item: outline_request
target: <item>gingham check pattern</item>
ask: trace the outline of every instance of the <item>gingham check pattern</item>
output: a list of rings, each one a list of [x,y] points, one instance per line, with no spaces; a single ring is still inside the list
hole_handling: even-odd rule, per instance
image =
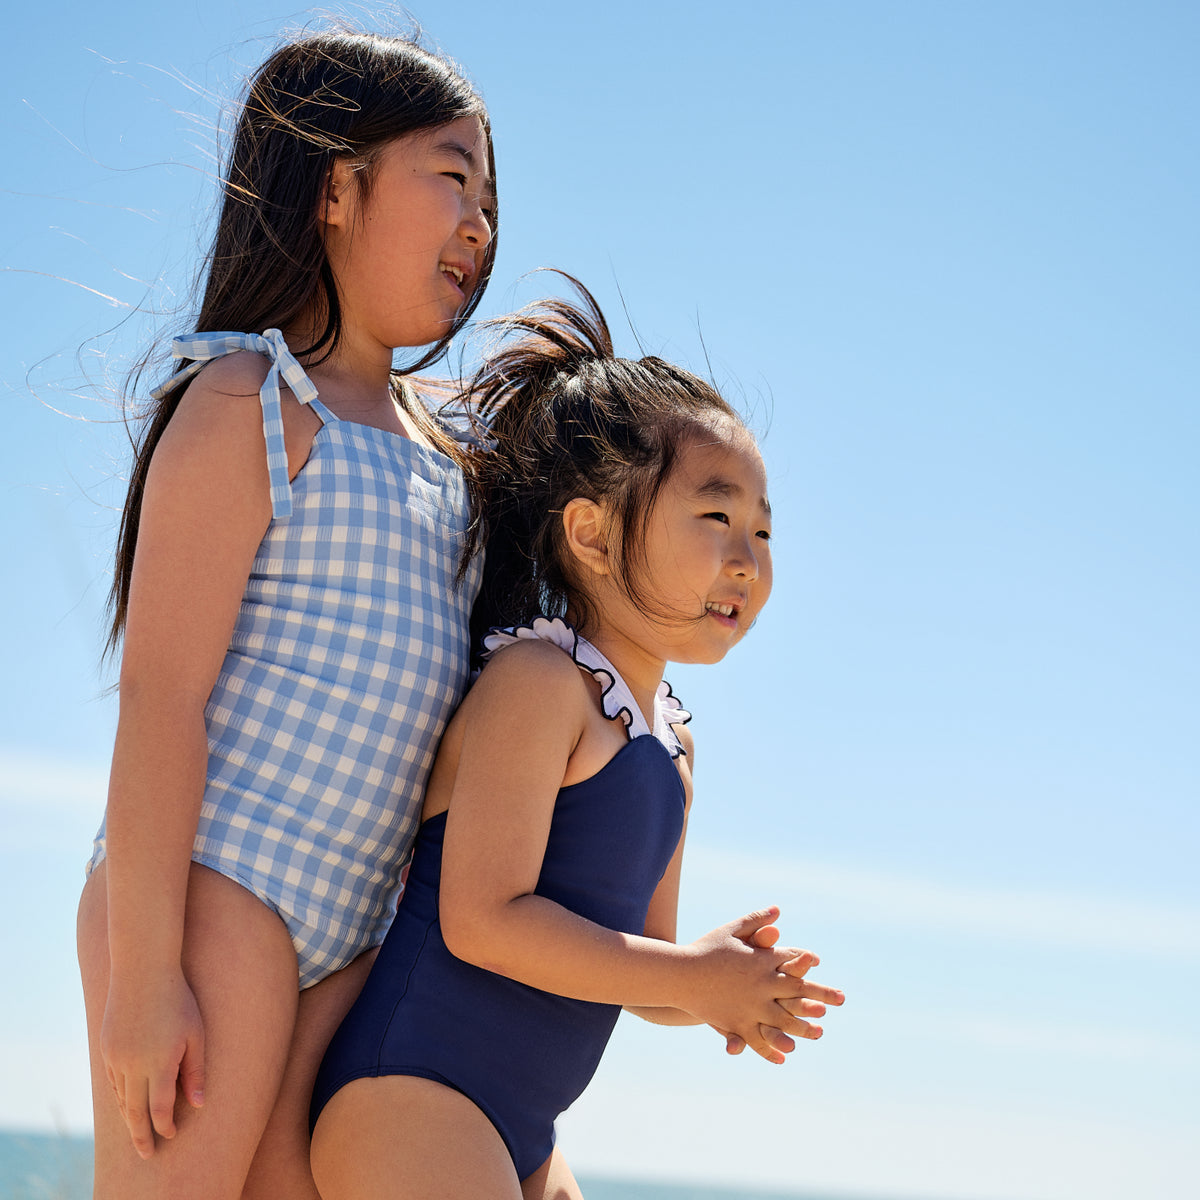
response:
[[[281,375],[298,400],[308,405],[318,398],[317,389],[288,348],[280,330],[271,328],[261,335],[229,332],[190,335],[172,339],[173,359],[192,361],[150,394],[157,400],[196,375],[208,361],[239,350],[255,351],[270,359],[270,370],[260,390],[273,516],[277,518],[291,516],[292,504],[282,416],[279,380]]]
[[[320,403],[313,388],[310,403],[326,423],[285,497],[292,515],[272,521],[255,560],[227,655],[206,709],[210,752],[207,784],[192,858],[244,883],[286,920],[299,956],[301,987],[311,985],[382,940],[419,819],[424,788],[440,736],[467,683],[469,613],[478,585],[478,560],[459,589],[453,584],[468,508],[462,474],[447,457],[389,432],[337,420]],[[259,345],[244,335],[218,334],[179,339],[177,351],[189,358],[247,348],[270,354],[292,391],[298,387],[269,336]],[[278,382],[262,396],[267,439],[278,405]]]

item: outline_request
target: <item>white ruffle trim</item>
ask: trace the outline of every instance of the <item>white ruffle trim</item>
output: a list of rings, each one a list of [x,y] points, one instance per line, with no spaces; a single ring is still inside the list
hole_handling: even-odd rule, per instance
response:
[[[674,695],[665,679],[658,686],[654,707],[654,730],[650,728],[628,687],[613,666],[597,648],[577,633],[563,618],[539,616],[528,625],[492,629],[483,639],[485,661],[496,650],[523,640],[540,640],[552,643],[567,653],[579,668],[590,673],[602,687],[602,708],[607,719],[621,719],[630,739],[647,734],[655,736],[674,758],[686,753],[672,726],[689,722],[691,715]]]

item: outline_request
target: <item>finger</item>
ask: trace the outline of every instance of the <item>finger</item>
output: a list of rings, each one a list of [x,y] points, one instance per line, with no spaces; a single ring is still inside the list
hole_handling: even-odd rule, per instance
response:
[[[783,1052],[775,1047],[762,1036],[761,1030],[766,1027],[760,1025],[757,1035],[747,1040],[747,1045],[762,1058],[774,1065],[782,1065],[785,1061],[785,1056]]]
[[[828,1005],[837,1006],[844,1004],[845,997],[842,990],[806,981],[797,990],[800,995],[806,999],[820,1002]]]
[[[122,1120],[128,1128],[128,1122],[127,1111],[123,1091],[116,1083],[112,1083],[111,1088],[113,1099]]]
[[[785,952],[793,955],[781,963],[777,970],[790,976],[795,979],[802,978],[813,967],[819,964],[820,960],[818,956],[811,951],[801,950],[789,950]]]
[[[820,1017],[826,1015],[827,1010],[825,1004],[819,1001],[805,998],[789,1002],[785,1007],[795,1016],[801,1016],[805,1018]]]
[[[776,944],[780,936],[780,931],[776,925],[767,925],[758,929],[751,935],[750,942],[754,946],[765,949],[770,949]]]
[[[149,1115],[154,1131],[160,1136],[166,1139],[174,1138],[176,1131],[174,1116],[174,1108],[176,1096],[176,1075],[159,1075],[149,1088]]]
[[[125,1106],[123,1088],[111,1067],[106,1067],[106,1073],[112,1094],[115,1102],[124,1119],[125,1114]]]
[[[204,1100],[205,1077],[204,1044],[203,1034],[199,1033],[192,1039],[188,1041],[179,1069],[180,1086],[189,1104],[196,1108],[202,1107]]]
[[[760,1024],[759,1030],[764,1042],[784,1055],[791,1053],[796,1049],[796,1041],[778,1028]]]
[[[745,1047],[745,1041],[739,1036],[710,1023],[709,1027],[722,1036],[726,1042],[726,1050],[727,1054],[736,1055],[741,1053]]]
[[[144,1085],[134,1089],[127,1085],[124,1095],[125,1106],[123,1112],[135,1152],[143,1159],[149,1159],[154,1153],[154,1134],[149,1112],[148,1095]]]
[[[765,909],[752,912],[739,919],[729,923],[726,927],[733,935],[741,940],[746,941],[760,929],[773,923],[779,915],[780,911],[777,906],[771,906]]]
[[[782,1025],[786,1031],[794,1035],[810,1040],[818,1040],[823,1034],[822,1027],[798,1016],[792,1011],[793,1007],[798,1007],[802,1002],[794,1000],[777,1000],[776,1004],[781,1008],[788,1018]]]

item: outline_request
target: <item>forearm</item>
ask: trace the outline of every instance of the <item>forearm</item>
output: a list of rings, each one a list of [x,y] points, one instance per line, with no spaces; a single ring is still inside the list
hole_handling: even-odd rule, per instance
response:
[[[443,934],[452,953],[468,962],[548,992],[594,1002],[646,1008],[675,1008],[699,986],[696,954],[689,948],[652,938],[613,931],[589,921],[538,895],[524,895],[505,903],[496,913],[455,922],[443,907]]]
[[[115,976],[178,967],[182,942],[189,867],[206,773],[208,751],[202,704],[198,697],[123,684],[120,716],[112,765],[106,821],[106,864],[109,922],[109,946]]]
[[[674,1007],[658,1007],[625,1005],[624,1010],[640,1018],[655,1025],[678,1027],[699,1025],[704,1023],[695,1015],[682,1009]]]

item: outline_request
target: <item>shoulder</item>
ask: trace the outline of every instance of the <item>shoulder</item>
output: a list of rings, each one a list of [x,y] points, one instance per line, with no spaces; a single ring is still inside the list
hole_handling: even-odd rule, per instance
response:
[[[495,652],[466,694],[447,731],[439,756],[456,762],[463,747],[469,744],[494,757],[503,746],[526,757],[545,757],[566,763],[578,744],[591,718],[587,688],[582,673],[562,650],[545,643],[524,640]]]
[[[242,409],[256,414],[261,407],[260,392],[271,367],[271,360],[265,355],[251,350],[238,350],[214,359],[206,364],[188,385],[180,401],[179,409],[211,409],[219,415],[234,415]],[[302,407],[292,394],[285,381],[280,377],[279,382],[285,417],[290,407]]]
[[[250,350],[238,350],[214,359],[203,367],[188,388],[187,395],[218,396],[229,398],[257,396],[270,368],[270,361],[266,355]]]
[[[206,364],[186,387],[168,426],[168,435],[178,436],[182,431],[203,431],[210,428],[223,430],[255,422],[261,427],[259,392],[269,369],[269,362],[265,356],[251,351],[240,351],[222,357]]]
[[[506,723],[521,726],[532,724],[555,727],[571,732],[572,741],[589,721],[592,702],[584,674],[563,650],[544,641],[529,639],[502,648],[494,652],[468,693],[463,706],[475,720],[487,709]]]
[[[165,431],[162,444],[155,453],[169,456],[244,453],[247,464],[256,466],[264,460],[263,423],[260,392],[271,365],[267,356],[253,351],[236,351],[207,363],[186,388]],[[312,438],[320,425],[319,418],[296,400],[281,380],[283,423],[292,475],[303,461]]]
[[[490,688],[516,689],[544,697],[566,698],[573,695],[586,696],[586,682],[583,673],[564,650],[542,639],[526,638],[495,650],[483,668],[476,687],[487,681]]]
[[[515,754],[528,766],[538,762],[566,762],[577,746],[588,718],[586,685],[582,673],[562,650],[545,642],[524,640],[496,651],[473,683],[450,722],[441,741],[430,782],[424,816],[429,817],[449,806],[449,791],[460,768],[464,748],[486,759],[498,771],[504,754]]]

